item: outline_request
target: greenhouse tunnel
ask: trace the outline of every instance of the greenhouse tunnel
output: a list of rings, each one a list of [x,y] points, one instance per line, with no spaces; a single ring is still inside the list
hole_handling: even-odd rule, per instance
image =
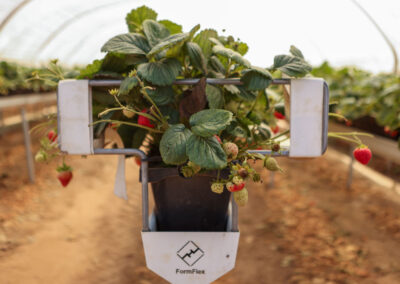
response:
[[[400,284],[400,0],[246,0],[205,0],[201,1],[157,0],[0,0],[0,283],[121,284],[207,283],[226,284]]]
[[[299,47],[314,66],[328,59],[335,66],[356,65],[374,72],[393,70],[393,56],[389,47],[377,29],[360,9],[353,0],[325,1],[314,0],[305,2],[292,0],[276,1],[248,1],[245,6],[242,1],[205,1],[182,5],[180,1],[141,1],[133,0],[117,1],[103,0],[95,1],[5,0],[0,2],[0,58],[16,60],[33,64],[43,63],[51,59],[57,58],[63,63],[71,66],[75,64],[86,64],[102,56],[99,46],[114,35],[126,32],[124,17],[126,11],[145,4],[159,11],[159,18],[174,18],[183,25],[185,30],[200,22],[202,28],[213,27],[220,31],[225,30],[226,35],[233,34],[251,46],[247,56],[251,61],[260,66],[271,65],[270,57],[274,54],[285,51],[291,44]],[[398,30],[400,23],[400,3],[396,1],[370,1],[361,1],[364,9],[371,15],[385,33],[397,51],[400,47],[400,37]]]

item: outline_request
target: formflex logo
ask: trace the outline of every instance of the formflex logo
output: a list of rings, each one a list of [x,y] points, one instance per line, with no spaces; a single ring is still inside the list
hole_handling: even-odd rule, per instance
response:
[[[204,252],[192,241],[188,241],[177,253],[178,257],[182,259],[188,266],[193,266],[198,260],[204,256]]]

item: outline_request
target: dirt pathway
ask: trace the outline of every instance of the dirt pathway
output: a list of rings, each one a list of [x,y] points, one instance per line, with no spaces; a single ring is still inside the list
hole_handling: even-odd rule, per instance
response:
[[[282,166],[287,170],[285,176],[277,176],[276,187],[272,189],[268,188],[268,174],[264,175],[265,183],[249,185],[250,198],[249,205],[240,211],[240,221],[241,237],[235,270],[219,279],[216,283],[299,283],[303,284],[364,283],[394,284],[400,282],[400,221],[399,206],[381,194],[374,184],[369,183],[359,176],[355,177],[353,191],[344,190],[345,169],[332,167],[334,161],[328,156],[317,160],[301,161],[281,159]],[[0,179],[0,283],[143,283],[167,283],[146,268],[140,234],[141,219],[140,188],[138,181],[138,168],[131,160],[127,161],[128,202],[116,198],[112,192],[116,161],[116,157],[100,156],[84,158],[75,157],[70,160],[76,174],[68,189],[61,188],[55,178],[54,164],[37,166],[38,183],[30,186],[25,179],[17,180],[24,172],[23,150],[19,135],[15,135],[1,140],[0,169],[3,175]]]

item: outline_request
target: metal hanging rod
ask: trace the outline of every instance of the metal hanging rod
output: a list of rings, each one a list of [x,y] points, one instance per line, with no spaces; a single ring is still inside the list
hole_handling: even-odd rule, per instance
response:
[[[207,84],[216,85],[240,85],[244,84],[240,81],[240,78],[230,78],[226,79],[226,78],[222,79],[214,78],[207,78],[206,82]],[[121,84],[122,80],[89,80],[89,86],[94,87],[111,87],[118,86]],[[180,79],[175,81],[173,84],[176,85],[193,85],[198,83],[200,79]],[[273,79],[271,83],[271,84],[276,85],[283,85],[290,84],[290,79],[281,78],[279,79]]]

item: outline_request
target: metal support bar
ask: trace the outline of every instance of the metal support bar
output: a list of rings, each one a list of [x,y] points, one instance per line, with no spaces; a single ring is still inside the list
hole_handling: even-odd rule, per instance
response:
[[[348,189],[348,191],[351,187],[353,176],[353,169],[354,159],[353,152],[353,148],[351,147],[349,152],[350,160],[351,158],[349,165],[348,176],[346,185],[346,189]]]
[[[207,84],[218,85],[240,85],[244,84],[240,81],[240,78],[225,79],[207,78],[206,82]],[[94,87],[113,87],[118,86],[121,84],[122,80],[89,80],[89,86]],[[175,81],[173,84],[176,85],[193,85],[198,83],[200,79],[180,79]],[[290,79],[287,79],[283,78],[281,79],[273,79],[271,83],[271,84],[276,85],[281,85],[290,84]]]
[[[34,183],[35,179],[34,169],[34,165],[32,156],[30,140],[29,127],[28,122],[26,119],[26,113],[25,108],[21,108],[21,117],[23,129],[24,137],[25,148],[26,154],[27,164],[29,179],[31,183]]]
[[[232,213],[232,227],[231,231],[233,232],[237,232],[239,231],[238,226],[238,206],[234,200],[234,197],[232,193],[231,197]]]
[[[269,186],[270,188],[274,188],[275,184],[275,172],[271,171],[270,170],[270,175],[269,173],[270,177]]]
[[[249,150],[246,152],[251,153],[256,153],[261,154],[265,156],[288,156],[289,154],[289,150],[285,149],[283,150],[278,151],[280,152],[275,152],[271,150]]]
[[[326,152],[328,145],[328,134],[329,114],[329,88],[328,84],[324,81],[323,90],[323,109],[322,116],[323,114],[322,123],[322,153],[320,154],[324,154]]]
[[[4,120],[3,113],[3,112],[0,108],[0,138],[3,134]]]

